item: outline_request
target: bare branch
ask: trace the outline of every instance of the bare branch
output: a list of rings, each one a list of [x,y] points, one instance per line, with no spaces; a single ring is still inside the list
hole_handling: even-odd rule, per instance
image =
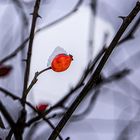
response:
[[[28,51],[26,64],[25,75],[24,80],[24,84],[22,98],[24,100],[26,99],[26,95],[25,92],[26,92],[29,79],[30,69],[31,59],[32,53],[33,43],[34,37],[34,33],[36,25],[36,22],[39,14],[38,13],[40,5],[40,1],[42,0],[36,0],[34,8],[32,22],[30,34],[29,41]]]
[[[26,91],[25,92],[25,98],[27,96],[29,92],[36,83],[38,81],[37,77],[38,79],[38,76],[44,72],[45,72],[51,69],[51,67],[47,67],[49,68],[46,68],[40,71],[41,72],[36,72],[34,77],[30,84],[29,85]]]

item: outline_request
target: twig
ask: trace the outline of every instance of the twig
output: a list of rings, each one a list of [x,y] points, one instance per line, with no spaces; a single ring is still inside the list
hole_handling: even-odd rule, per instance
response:
[[[101,71],[103,68],[109,57],[116,46],[119,40],[128,26],[134,18],[138,13],[140,10],[140,2],[138,1],[136,5],[129,15],[126,17],[125,18],[121,26],[111,43],[105,53],[97,67],[95,71],[92,75],[90,79],[87,84],[83,89],[76,99],[74,101],[58,124],[55,129],[50,136],[48,140],[56,140],[58,133],[55,132],[60,132],[63,128],[67,122],[70,118],[73,113],[78,106],[86,96],[90,90],[95,84],[98,79],[99,76]]]
[[[1,90],[3,94],[4,93],[5,96],[8,96],[15,100],[19,100],[21,99],[17,96],[13,94],[7,90],[1,87],[0,88],[0,92]]]
[[[95,24],[95,18],[97,11],[97,0],[90,0],[90,9],[91,11],[89,25],[89,33],[88,48],[88,57],[90,61],[93,57],[94,45],[93,47],[94,42],[94,38]]]
[[[39,32],[54,25],[55,25],[60,22],[69,17],[77,11],[83,2],[85,0],[79,0],[72,10],[73,11],[71,11],[64,16],[49,24],[39,29],[38,32]]]
[[[38,80],[39,79],[37,79],[39,75],[46,71],[51,69],[51,67],[47,67],[49,68],[46,68],[40,71],[41,72],[36,72],[34,77],[30,84],[29,85],[26,91],[25,92],[25,99],[26,97],[27,96],[29,92],[36,83]]]
[[[28,52],[27,54],[26,67],[25,71],[24,84],[22,98],[24,101],[26,98],[26,92],[29,79],[30,69],[31,62],[32,50],[34,37],[34,33],[36,25],[37,19],[39,16],[38,12],[39,10],[41,0],[36,0],[34,8],[32,22],[30,34],[29,41]]]
[[[15,131],[15,123],[12,118],[8,112],[5,108],[1,101],[0,102],[0,110],[7,121],[10,126],[13,133],[14,133],[14,134],[16,138],[17,134]]]
[[[22,49],[24,49],[25,46],[29,39],[30,38],[26,38],[23,43],[19,46],[10,54],[1,60],[0,61],[0,65],[8,61],[9,60],[10,60],[16,56]]]
[[[18,14],[19,12],[21,16],[19,17],[21,17],[24,24],[26,27],[28,24],[28,19],[25,13],[25,11],[20,0],[12,0],[15,5],[15,6]],[[20,9],[20,13],[19,11]]]

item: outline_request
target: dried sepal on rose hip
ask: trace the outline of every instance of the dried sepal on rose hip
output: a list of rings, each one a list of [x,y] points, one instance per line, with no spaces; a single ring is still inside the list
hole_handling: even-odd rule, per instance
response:
[[[53,52],[48,61],[48,66],[51,67],[52,70],[56,72],[62,72],[68,69],[73,59],[73,56],[69,54],[67,54],[67,53],[63,48],[59,47],[57,47]]]
[[[44,112],[49,108],[49,104],[47,103],[41,103],[36,106],[36,110],[40,112]]]
[[[0,65],[0,77],[4,77],[9,75],[12,69],[12,66],[8,65]]]

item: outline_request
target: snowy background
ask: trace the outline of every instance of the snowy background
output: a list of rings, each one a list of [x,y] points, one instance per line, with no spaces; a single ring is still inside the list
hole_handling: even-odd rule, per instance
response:
[[[73,55],[74,60],[68,70],[59,74],[50,70],[40,76],[38,82],[32,90],[27,100],[30,101],[35,105],[42,102],[47,102],[52,105],[61,99],[68,92],[69,88],[74,86],[78,81],[90,58],[95,56],[103,46],[105,33],[108,34],[106,42],[108,46],[122,22],[117,16],[126,16],[135,5],[136,0],[97,0],[97,13],[96,17],[92,17],[92,13],[89,6],[88,1],[85,0],[79,10],[64,20],[40,32],[35,36],[31,70],[30,81],[33,77],[35,72],[43,69],[47,67],[48,59],[51,54],[56,47],[59,46],[63,48],[69,53]],[[139,84],[140,80],[139,75],[140,75],[139,66],[140,53],[139,42],[140,33],[139,28],[135,34],[135,39],[126,42],[115,50],[104,69],[104,75],[108,76],[124,68],[128,68],[132,69],[132,73],[121,80],[113,82],[102,87],[97,101],[91,112],[81,120],[75,121],[70,121],[62,133],[64,137],[70,136],[72,140],[94,140],[139,140],[139,110],[140,93]],[[0,58],[2,59],[17,47],[28,35],[30,24],[27,25],[25,29],[24,25],[25,17],[22,20],[20,9],[16,8],[10,0],[5,1],[1,0],[0,7],[1,12],[0,15],[0,29],[1,33],[0,38]],[[50,0],[42,2],[40,14],[43,18],[38,20],[37,29],[38,29],[47,25],[71,11],[78,1],[79,0],[73,0],[69,1],[63,0],[59,1],[55,0]],[[15,57],[15,58],[5,63],[8,64],[12,64],[15,68],[9,77],[0,80],[0,85],[11,91],[17,95],[21,96],[24,66],[24,64],[21,60],[25,58],[26,48]],[[17,113],[20,108],[17,102],[13,101],[7,97],[0,95],[0,99],[12,114],[13,118],[16,119],[18,114]],[[46,140],[50,133],[47,126],[47,129],[45,123],[37,134],[34,136],[33,140]],[[28,14],[32,12],[34,1],[24,0],[22,4],[28,20],[29,24],[32,17]],[[88,49],[90,26],[91,19],[94,26],[92,29],[94,33],[93,40],[93,53],[91,57]],[[89,102],[91,95],[89,95],[81,105],[77,111],[83,112],[82,111]],[[3,140],[8,130],[0,130],[0,138]],[[5,125],[8,126],[5,121]],[[140,15],[138,15],[137,20]]]

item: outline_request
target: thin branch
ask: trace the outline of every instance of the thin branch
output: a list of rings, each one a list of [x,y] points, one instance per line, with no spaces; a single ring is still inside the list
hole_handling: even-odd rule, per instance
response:
[[[91,11],[89,25],[89,33],[88,48],[88,57],[90,61],[93,57],[94,45],[93,47],[94,42],[94,38],[95,28],[95,18],[97,11],[97,0],[90,0],[90,9]]]
[[[38,78],[37,80],[38,76],[47,71],[51,69],[51,67],[47,67],[49,68],[46,68],[40,71],[41,72],[36,72],[33,79],[29,85],[26,91],[25,92],[25,99],[28,94],[30,90],[31,90],[38,80]]]
[[[20,98],[7,90],[1,87],[0,88],[0,92],[1,90],[3,94],[4,93],[5,96],[9,96],[10,97],[14,100],[22,100]]]
[[[12,0],[14,4],[18,14],[19,13],[20,13],[20,16],[18,17],[21,17],[23,22],[25,26],[28,26],[28,19],[25,13],[25,10],[23,6],[22,5],[21,1],[19,0]],[[20,10],[21,11],[19,11],[19,10]]]
[[[26,92],[29,79],[30,70],[31,62],[32,50],[33,46],[34,34],[36,25],[37,19],[39,16],[38,12],[39,10],[41,0],[36,0],[34,8],[32,22],[30,34],[29,41],[28,52],[27,54],[26,67],[25,71],[24,84],[22,98],[24,101],[26,98]]]
[[[65,19],[66,19],[72,15],[76,12],[77,12],[79,8],[83,2],[85,0],[79,0],[72,10],[73,11],[71,11],[64,16],[49,24],[39,29],[38,32],[39,32],[45,29],[55,25],[60,22],[64,20]]]
[[[56,140],[56,139],[58,135],[59,134],[55,132],[61,132],[61,131],[67,122],[70,118],[71,116],[78,106],[83,100],[86,96],[90,90],[96,83],[96,80],[97,82],[99,75],[100,77],[100,73],[108,59],[112,52],[115,48],[117,44],[124,32],[128,26],[132,21],[136,15],[137,15],[140,10],[140,3],[139,0],[134,8],[127,17],[126,16],[121,26],[111,43],[105,53],[97,67],[95,71],[92,75],[90,79],[79,95],[77,97],[69,108],[66,112],[65,114],[58,124],[55,129],[50,136],[48,140]]]
[[[7,56],[1,60],[0,61],[0,65],[10,60],[16,56],[23,48],[24,50],[24,48],[26,44],[29,40],[29,38],[26,38],[23,43],[19,46],[11,53]]]
[[[15,127],[15,123],[10,115],[6,109],[1,101],[0,102],[0,110],[7,121],[10,126],[13,133],[15,134]],[[16,136],[17,135],[15,135],[15,136]]]

